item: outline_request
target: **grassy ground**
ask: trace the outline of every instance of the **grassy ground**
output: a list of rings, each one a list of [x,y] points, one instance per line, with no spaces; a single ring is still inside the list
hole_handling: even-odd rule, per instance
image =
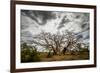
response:
[[[66,60],[64,61],[71,60],[85,60],[89,59],[89,51],[85,51],[75,52],[66,52],[64,56],[64,54],[54,55],[51,53],[49,54],[45,52],[38,52],[32,51],[34,52],[30,51],[26,50],[27,51],[23,51],[21,54],[21,62],[25,63],[28,62],[42,62],[55,61],[62,61]]]
[[[65,55],[61,54],[62,55],[52,55],[51,57],[47,57],[48,54],[46,53],[40,53],[39,56],[41,61],[56,61],[69,60],[84,60],[89,59],[89,52],[73,52],[75,53],[71,52],[67,52]]]

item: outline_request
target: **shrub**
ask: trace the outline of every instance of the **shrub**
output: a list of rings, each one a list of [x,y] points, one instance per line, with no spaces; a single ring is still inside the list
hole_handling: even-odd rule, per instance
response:
[[[40,61],[40,59],[36,51],[27,49],[28,50],[25,50],[21,51],[21,62],[35,62]]]
[[[37,53],[36,49],[32,48],[33,47],[28,46],[25,44],[23,45],[25,45],[21,50],[21,62],[35,62],[40,61],[40,57],[38,55],[38,51]]]

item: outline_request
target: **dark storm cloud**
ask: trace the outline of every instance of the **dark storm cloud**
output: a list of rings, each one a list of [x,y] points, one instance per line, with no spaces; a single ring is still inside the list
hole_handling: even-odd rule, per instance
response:
[[[64,27],[64,24],[66,24],[70,22],[70,20],[66,17],[68,16],[64,16],[60,23],[59,24],[58,30],[59,29]]]
[[[21,29],[24,29],[28,27],[28,25],[21,25]]]
[[[85,22],[81,24],[81,27],[83,30],[84,31],[91,29],[89,28],[90,26],[89,22]]]
[[[80,18],[80,15],[76,15],[75,19],[76,17],[76,19]]]
[[[89,30],[85,30],[87,31],[83,31],[75,34],[78,40],[81,39],[85,40],[83,41],[88,40],[89,40],[90,35],[89,34]],[[90,41],[86,41],[88,42]]]
[[[56,29],[60,30],[59,29],[64,27],[64,24],[60,24],[58,28]]]
[[[89,23],[90,19],[89,18],[89,13],[85,13],[82,15],[85,15],[81,18],[84,19],[82,21],[81,28],[85,30],[88,30],[89,28],[90,21]]]
[[[32,37],[32,34],[28,31],[23,31],[21,34],[21,36],[28,37]]]
[[[45,25],[47,22],[47,20],[50,20],[55,18],[55,14],[54,16],[53,12],[49,11],[42,11],[28,10],[21,10],[22,14],[29,17],[40,25]]]
[[[32,11],[27,10],[23,10],[21,11],[22,15],[24,15],[30,18],[36,22],[39,23],[37,19],[37,15],[35,11],[34,12]]]
[[[81,27],[84,28],[88,25],[85,23],[84,24],[83,23]]]
[[[80,39],[84,37],[81,35],[77,35],[77,39]]]
[[[32,43],[33,37],[33,35],[28,31],[25,31],[21,32],[21,42],[23,43],[24,42],[28,43]]]
[[[90,36],[88,35],[83,39],[89,39]]]
[[[29,23],[25,17],[26,14],[25,14],[21,12],[21,28],[22,30],[28,28],[30,26],[28,25]]]

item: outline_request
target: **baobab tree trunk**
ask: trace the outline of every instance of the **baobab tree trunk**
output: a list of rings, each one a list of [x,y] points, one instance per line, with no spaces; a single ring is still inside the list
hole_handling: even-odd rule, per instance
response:
[[[70,41],[66,47],[64,47],[64,49],[62,51],[63,55],[64,53],[64,56],[67,50],[70,45]]]

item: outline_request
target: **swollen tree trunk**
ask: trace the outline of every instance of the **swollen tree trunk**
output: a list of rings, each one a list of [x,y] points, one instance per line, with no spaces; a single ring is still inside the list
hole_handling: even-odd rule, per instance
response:
[[[57,49],[58,50],[53,50],[53,54],[55,55],[59,55],[60,53],[61,52]]]
[[[57,55],[57,52],[54,48],[53,51],[53,55]]]
[[[62,51],[63,55],[64,53],[64,56],[67,50],[70,45],[70,41],[66,47],[64,47],[64,49]]]

